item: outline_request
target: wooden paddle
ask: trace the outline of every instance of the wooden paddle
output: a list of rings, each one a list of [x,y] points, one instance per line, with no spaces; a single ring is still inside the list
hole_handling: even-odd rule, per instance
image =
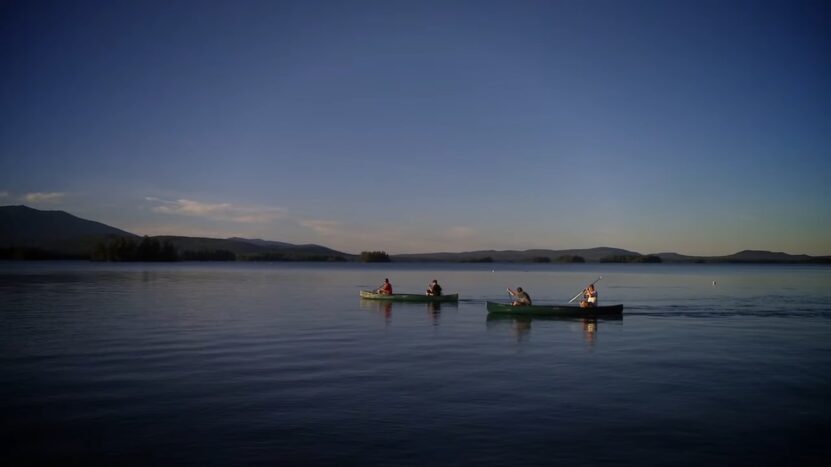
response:
[[[588,286],[587,286],[582,290],[574,297],[568,302],[569,304],[571,303],[583,294],[585,290]],[[600,276],[595,281],[588,285],[593,285],[604,277]]]

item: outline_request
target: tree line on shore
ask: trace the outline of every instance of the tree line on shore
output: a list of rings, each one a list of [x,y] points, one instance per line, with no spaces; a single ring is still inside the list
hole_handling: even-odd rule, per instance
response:
[[[391,259],[387,253],[383,251],[362,251],[359,258],[361,262],[391,262]]]
[[[82,250],[57,251],[43,247],[23,246],[10,246],[0,247],[0,260],[88,260],[106,262],[187,261],[245,261],[298,262],[340,262],[355,261],[368,263],[385,262],[431,261],[428,254],[423,258],[395,258],[383,251],[363,251],[358,255],[342,254],[310,251],[276,250],[252,253],[241,253],[226,249],[195,248],[183,249],[168,240],[145,236],[139,239],[135,237],[111,237],[94,245],[89,253]],[[489,255],[465,257],[461,254],[452,260],[435,260],[464,263],[493,263],[500,262],[523,263],[586,263],[590,262],[609,263],[662,263],[667,261],[657,255],[623,254],[610,255],[589,260],[582,256],[573,254],[550,256],[541,255],[522,258],[495,258]],[[668,260],[669,262],[704,263],[780,263],[831,264],[831,257],[811,257],[799,261],[774,259],[750,259],[726,257],[722,258],[693,258],[683,261]]]
[[[612,255],[601,258],[598,262],[605,263],[661,263],[662,259],[658,256],[654,255],[645,255],[641,256],[633,255]],[[586,259],[578,255],[565,255],[554,258],[543,256],[536,256],[520,262],[543,263],[587,263]],[[489,263],[496,262],[493,258],[489,256],[478,258],[473,258],[460,261],[467,263]]]
[[[269,252],[241,255],[226,249],[217,249],[179,250],[168,240],[161,241],[155,238],[145,236],[139,240],[123,237],[118,237],[96,243],[91,254],[61,254],[38,248],[9,247],[0,249],[0,259],[15,260],[86,259],[102,262],[163,262],[186,261],[301,261],[324,262],[344,262],[349,260],[341,255],[307,254],[288,252]],[[661,258],[655,255],[635,256],[624,256],[620,255],[601,258],[600,263],[661,263]],[[586,259],[577,255],[564,255],[556,258],[538,256],[522,261],[534,263],[587,263]],[[362,251],[356,260],[367,263],[392,262],[392,258],[384,251]],[[464,263],[491,263],[496,262],[491,256],[459,260]]]
[[[144,236],[140,240],[124,237],[116,237],[96,243],[90,254],[75,254],[59,253],[48,249],[29,247],[10,247],[0,248],[0,260],[89,260],[99,262],[164,262],[187,261],[278,261],[292,262],[296,261],[323,262],[347,262],[347,258],[341,255],[332,255],[308,253],[275,251],[242,255],[226,249],[212,249],[204,248],[193,250],[179,250],[171,241]],[[389,255],[382,251],[363,251],[358,259],[362,262],[391,262]]]
[[[97,244],[91,256],[91,261],[119,262],[128,261],[139,261],[143,262],[154,261],[314,261],[318,262],[335,261],[346,261],[345,257],[330,255],[270,252],[241,255],[226,249],[210,249],[204,248],[196,250],[178,250],[173,243],[145,236],[139,242],[128,238],[120,237],[103,242]]]
[[[156,239],[145,236],[138,242],[129,238],[121,237],[115,238],[105,242],[100,242],[96,244],[91,256],[91,260],[96,261],[110,261],[114,262],[127,261],[178,261],[179,255],[173,244],[168,241],[162,242]]]

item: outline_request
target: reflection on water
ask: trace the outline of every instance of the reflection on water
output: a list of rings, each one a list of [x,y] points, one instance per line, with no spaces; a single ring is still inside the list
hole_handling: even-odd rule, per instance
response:
[[[395,466],[430,465],[676,465],[683,449],[682,465],[719,465],[738,458],[741,465],[822,465],[831,455],[825,435],[831,426],[831,268],[643,265],[176,264],[0,263],[0,436],[7,465],[376,465]],[[522,284],[539,302],[565,300],[600,273],[604,275],[602,298],[626,304],[626,322],[604,318],[487,317],[486,301],[502,300],[506,285]],[[426,277],[435,277],[465,297],[457,305],[359,300],[356,291],[387,275],[400,290],[421,288]]]
[[[428,314],[430,315],[433,321],[434,326],[438,326],[439,322],[439,318],[441,313],[441,303],[427,303],[426,306]]]
[[[392,316],[393,303],[389,301],[370,300],[360,299],[360,306],[362,309],[381,314],[384,318],[385,322],[387,325],[391,322]]]
[[[362,309],[382,314],[387,324],[391,322],[393,314],[393,309],[409,313],[421,310],[426,312],[427,316],[432,320],[434,326],[438,326],[442,310],[443,309],[451,308],[458,309],[458,303],[444,303],[434,302],[418,303],[398,302],[379,300],[360,299],[360,306]]]
[[[597,319],[593,318],[582,319],[583,325],[584,337],[587,343],[591,345],[594,345],[597,332]]]
[[[603,318],[599,320],[596,318],[585,318],[542,316],[515,316],[497,313],[489,313],[486,319],[488,329],[511,329],[515,336],[518,342],[526,340],[529,336],[532,328],[533,321],[538,321],[572,323],[579,322],[585,342],[591,346],[595,344],[597,337],[599,326],[599,321],[613,321],[622,322],[622,317],[615,317]]]

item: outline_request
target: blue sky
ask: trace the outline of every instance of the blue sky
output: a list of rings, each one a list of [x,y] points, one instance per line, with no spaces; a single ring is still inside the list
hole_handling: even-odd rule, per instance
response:
[[[0,203],[63,210],[141,234],[255,237],[297,243],[313,242],[350,252],[382,249],[392,253],[497,249],[619,247],[644,253],[729,254],[744,248],[831,255],[831,9],[827,2],[701,1],[544,1],[212,2],[61,2],[9,1],[0,4]]]

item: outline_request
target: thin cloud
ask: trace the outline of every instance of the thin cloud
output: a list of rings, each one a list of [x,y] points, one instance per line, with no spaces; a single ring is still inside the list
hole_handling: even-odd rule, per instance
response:
[[[303,220],[299,222],[303,226],[313,230],[316,233],[322,236],[330,236],[339,234],[340,232],[341,223],[336,221],[328,220]]]
[[[172,215],[190,216],[222,221],[229,221],[248,224],[259,224],[272,222],[286,216],[286,209],[277,207],[236,205],[231,203],[207,203],[185,199],[180,199],[173,201],[167,201],[152,197],[145,197],[147,201],[161,204],[150,208],[155,212]]]
[[[347,251],[374,250],[382,250],[395,253],[421,253],[435,251],[459,251],[476,249],[482,245],[483,240],[479,232],[468,226],[456,226],[441,230],[430,230],[426,231],[415,228],[409,228],[388,224],[376,225],[369,227],[364,225],[358,226],[346,224],[333,220],[306,219],[298,221],[300,225],[309,229],[319,236],[328,246]]]
[[[22,196],[22,199],[26,202],[34,204],[52,204],[59,203],[65,198],[66,194],[59,192],[34,192],[32,193],[28,193]]]
[[[0,192],[0,199],[8,198],[11,195],[7,192],[4,191]]]

